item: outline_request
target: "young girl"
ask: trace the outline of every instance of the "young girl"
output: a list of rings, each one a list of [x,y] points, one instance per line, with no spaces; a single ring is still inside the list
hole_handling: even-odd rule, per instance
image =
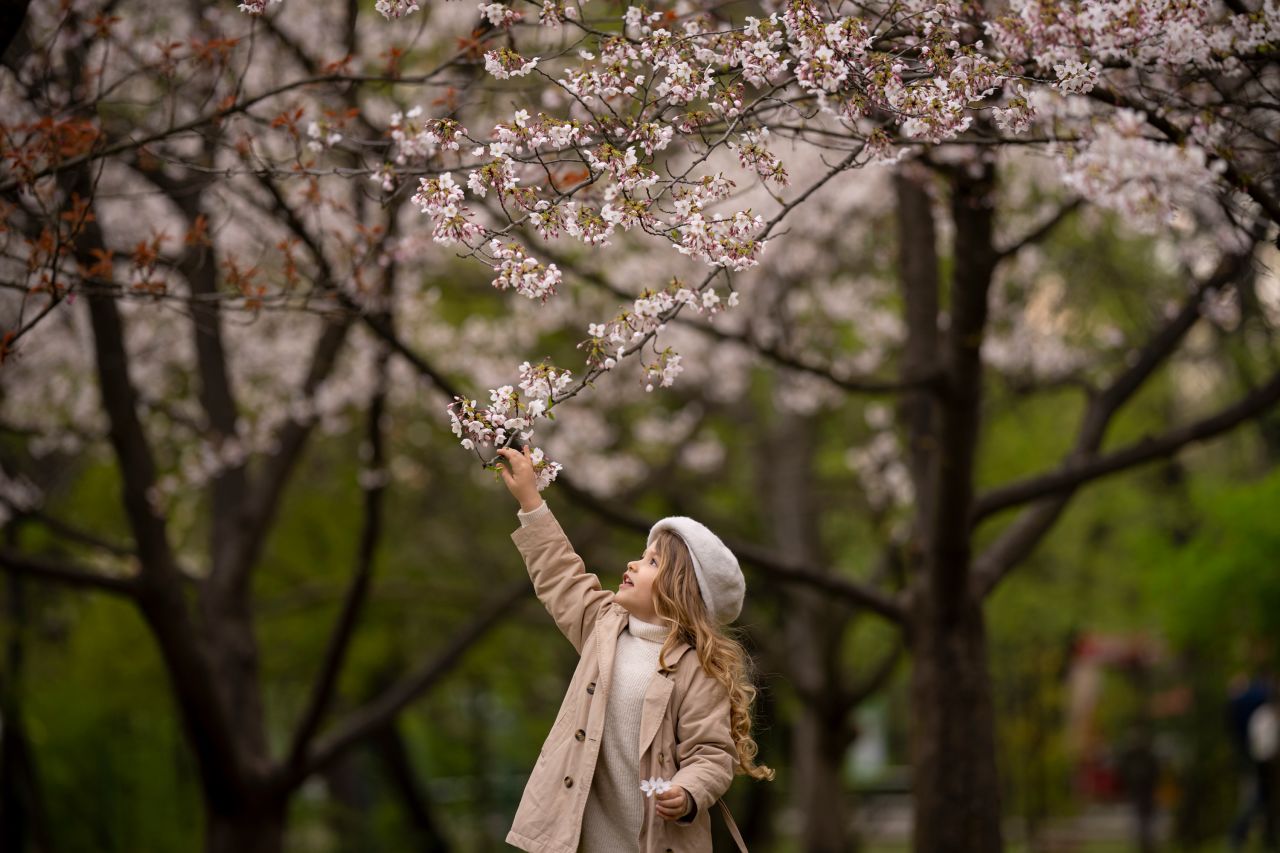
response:
[[[710,853],[711,845],[710,809],[728,788],[736,771],[771,781],[775,772],[753,761],[758,748],[751,736],[751,708],[756,692],[749,681],[745,651],[719,629],[739,615],[746,586],[735,556],[709,529],[688,517],[666,517],[652,527],[643,557],[629,563],[616,592],[603,589],[597,576],[588,572],[537,489],[529,449],[498,449],[508,467],[499,466],[505,484],[520,504],[520,528],[511,535],[525,560],[537,595],[581,657],[565,697],[531,774],[506,842],[532,853]],[[724,808],[735,841],[745,848]]]

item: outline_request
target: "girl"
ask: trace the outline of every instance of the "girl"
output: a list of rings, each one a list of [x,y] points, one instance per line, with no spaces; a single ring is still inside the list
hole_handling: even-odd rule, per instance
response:
[[[756,692],[749,681],[745,651],[721,631],[741,610],[745,585],[735,556],[708,528],[686,517],[666,517],[652,527],[643,557],[629,563],[616,592],[603,589],[596,575],[588,573],[538,490],[528,447],[498,449],[508,467],[498,466],[505,484],[520,504],[520,528],[511,535],[525,560],[536,594],[581,656],[564,701],[532,771],[506,842],[532,853],[710,853],[710,808],[730,786],[735,771],[771,781],[775,772],[753,761],[758,748],[751,736],[751,708]],[[721,803],[735,841],[746,851],[738,832]]]

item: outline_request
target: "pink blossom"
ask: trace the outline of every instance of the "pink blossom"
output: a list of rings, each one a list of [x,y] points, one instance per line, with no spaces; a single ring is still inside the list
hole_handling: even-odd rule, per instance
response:
[[[375,9],[386,18],[390,20],[401,18],[420,10],[419,4],[410,0],[376,0]]]
[[[489,244],[490,251],[497,263],[493,268],[497,274],[492,283],[494,287],[501,290],[512,289],[531,299],[537,299],[543,302],[555,293],[561,279],[561,274],[555,264],[543,265],[534,257],[530,256],[520,244],[513,242],[503,243],[495,238]]]
[[[539,61],[538,57],[527,60],[517,52],[505,46],[485,52],[485,69],[494,77],[498,79],[508,79],[512,77],[520,77],[529,74],[537,65]]]

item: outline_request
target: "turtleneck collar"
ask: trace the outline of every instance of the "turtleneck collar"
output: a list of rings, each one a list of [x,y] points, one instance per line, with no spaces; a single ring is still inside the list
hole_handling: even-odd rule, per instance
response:
[[[642,621],[632,615],[628,615],[628,630],[634,636],[648,641],[660,643],[665,640],[669,632],[669,628],[664,624],[655,624]]]

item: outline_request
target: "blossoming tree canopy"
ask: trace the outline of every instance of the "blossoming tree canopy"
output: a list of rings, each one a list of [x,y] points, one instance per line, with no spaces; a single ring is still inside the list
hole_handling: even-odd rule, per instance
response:
[[[782,4],[766,18],[680,4],[667,8],[628,7],[620,18],[588,18],[583,7],[542,4],[534,27],[517,8],[494,4],[480,7],[490,25],[510,32],[513,44],[486,52],[486,70],[503,80],[532,73],[544,57],[542,103],[562,110],[517,109],[509,122],[494,122],[487,145],[474,145],[467,185],[478,199],[493,191],[503,214],[490,225],[479,226],[450,174],[421,180],[418,205],[433,220],[436,240],[464,243],[465,250],[494,262],[495,284],[543,301],[554,292],[561,271],[540,261],[525,246],[493,235],[527,227],[545,242],[563,235],[593,246],[607,245],[617,231],[634,231],[663,240],[726,274],[755,266],[770,228],[748,210],[708,213],[731,196],[736,181],[712,167],[718,147],[734,152],[746,175],[782,190],[788,185],[788,168],[770,146],[770,126],[814,146],[852,152],[844,167],[886,160],[906,142],[965,142],[963,134],[1028,133],[1040,122],[1055,138],[1066,127],[1065,182],[1079,193],[1143,217],[1170,217],[1184,191],[1200,191],[1233,166],[1222,144],[1232,126],[1196,115],[1182,139],[1150,139],[1143,114],[1132,107],[1101,115],[1079,99],[1098,89],[1104,65],[1176,77],[1207,69],[1239,78],[1275,38],[1276,6],[1224,16],[1188,3],[1022,4],[1006,16],[977,21],[961,4],[898,3],[871,17],[865,8],[823,7],[799,0]],[[636,310],[624,311],[609,325],[591,325],[591,354],[616,344],[614,356],[590,361],[592,371],[606,370],[638,347],[713,280],[710,275],[699,288],[676,288],[672,305],[646,323]],[[467,417],[454,425],[457,433],[492,438],[503,410],[480,413],[464,405]],[[426,132],[456,149],[456,126]],[[518,421],[523,429],[556,402],[552,394],[541,411]],[[664,386],[673,376],[670,358],[661,373]],[[558,182],[556,167],[575,170]]]
[[[640,354],[644,389],[670,385],[682,370],[680,354],[656,341],[666,323],[686,308],[710,317],[737,304],[734,275],[755,268],[792,209],[845,169],[900,160],[933,145],[969,152],[1015,140],[1040,146],[1059,160],[1066,187],[1160,228],[1191,198],[1217,188],[1235,221],[1280,217],[1268,166],[1275,156],[1274,61],[1280,15],[1275,1],[1215,5],[1172,0],[1062,3],[1026,0],[989,12],[957,2],[819,3],[791,0],[751,8],[682,2],[635,6],[587,0],[433,5],[385,0],[344,35],[349,54],[305,62],[307,75],[282,80],[252,57],[253,37],[261,26],[302,57],[305,26],[328,32],[322,4],[253,0],[236,16],[210,10],[185,42],[139,38],[146,29],[88,3],[41,13],[54,37],[42,61],[64,64],[80,45],[93,45],[82,74],[98,87],[91,93],[55,93],[48,115],[25,115],[5,130],[6,192],[20,194],[13,211],[50,223],[17,254],[55,301],[71,293],[67,283],[109,271],[112,258],[55,274],[87,213],[84,197],[62,182],[71,168],[126,153],[145,168],[149,157],[189,163],[191,135],[219,128],[225,148],[211,157],[224,172],[276,180],[276,205],[302,197],[342,250],[355,281],[389,257],[408,262],[426,257],[418,238],[491,267],[493,286],[543,304],[556,296],[574,253],[624,245],[654,257],[653,275],[615,316],[590,323],[581,345],[586,369],[524,363],[518,382],[488,390],[488,407],[458,395],[448,410],[454,432],[469,450],[532,438],[536,422],[628,356]],[[146,75],[169,81],[195,70],[208,79],[204,101],[173,103],[166,114],[133,116],[134,132],[107,134],[102,118],[85,109]],[[383,206],[409,198],[420,217],[395,238],[359,224],[337,189],[359,179]],[[256,266],[228,260],[224,277],[251,301],[269,295]],[[142,243],[131,261],[133,284],[155,283],[159,246]],[[686,283],[663,266],[672,249],[705,269]],[[274,250],[289,286],[297,279],[296,242],[284,240]],[[817,158],[829,167],[814,180],[792,182],[796,162]],[[539,456],[540,485],[554,478],[557,464]],[[372,306],[358,284],[348,296],[365,309]]]

